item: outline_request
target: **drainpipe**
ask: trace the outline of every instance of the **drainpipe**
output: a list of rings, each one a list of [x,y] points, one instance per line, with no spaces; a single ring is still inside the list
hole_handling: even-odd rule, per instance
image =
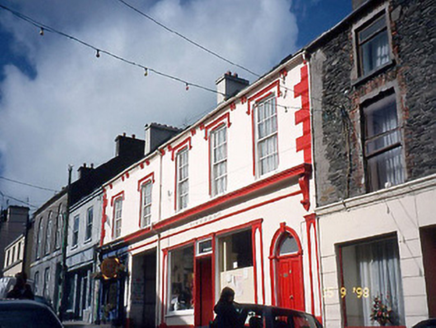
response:
[[[160,289],[164,287],[161,285],[161,279],[160,281],[162,267],[161,264],[161,236],[159,231],[156,231],[157,238],[156,267],[156,284],[157,294],[156,298],[158,299],[160,294],[161,296]],[[163,156],[161,152],[159,152],[160,163],[159,166],[159,192],[158,221],[161,221],[162,201],[162,168]],[[160,323],[159,321],[160,319],[160,308],[157,307],[159,303],[161,308],[163,305],[163,300],[160,302],[156,302],[155,311],[155,324],[157,327]],[[153,222],[151,227],[153,230]]]
[[[66,306],[67,299],[66,290],[66,276],[67,270],[66,259],[66,255],[68,239],[69,216],[70,206],[71,191],[72,169],[72,165],[68,165],[68,179],[67,200],[65,216],[63,231],[62,258],[61,283],[61,305],[59,311],[59,318],[62,322]]]

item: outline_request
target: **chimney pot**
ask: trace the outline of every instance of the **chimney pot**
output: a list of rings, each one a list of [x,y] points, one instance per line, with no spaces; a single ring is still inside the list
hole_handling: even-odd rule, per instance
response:
[[[124,133],[123,131],[123,137],[127,136],[126,135],[125,131]]]
[[[135,137],[135,134],[132,134],[132,138],[135,139],[136,135]]]
[[[87,166],[87,164],[85,163],[83,163],[83,167],[86,168]]]

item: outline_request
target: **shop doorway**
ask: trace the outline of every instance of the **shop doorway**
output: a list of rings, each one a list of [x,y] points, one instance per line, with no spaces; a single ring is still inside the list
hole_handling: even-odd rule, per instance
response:
[[[196,257],[195,289],[195,295],[196,294],[194,306],[195,310],[195,326],[203,327],[202,326],[208,327],[210,321],[213,320],[213,306],[214,308],[212,273],[212,257],[210,256]]]
[[[423,258],[426,287],[429,317],[436,317],[436,299],[434,296],[436,293],[436,226],[421,228],[420,231],[421,243]]]
[[[304,287],[303,280],[302,259],[301,248],[296,238],[286,231],[281,237],[277,244],[276,255],[276,270],[277,292],[278,306],[298,310],[305,311],[304,300]]]

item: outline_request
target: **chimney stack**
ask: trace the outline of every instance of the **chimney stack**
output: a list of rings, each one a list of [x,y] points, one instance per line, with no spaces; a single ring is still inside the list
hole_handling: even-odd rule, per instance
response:
[[[218,104],[222,102],[227,100],[249,85],[249,81],[238,77],[237,73],[232,74],[229,70],[223,76],[216,80],[216,85],[218,94],[217,95],[217,102]]]
[[[144,154],[147,155],[151,153],[157,149],[161,145],[167,141],[174,136],[181,132],[182,130],[171,126],[155,123],[152,123],[145,125],[145,141]]]
[[[353,11],[359,7],[364,3],[368,1],[369,0],[352,0],[352,9]]]
[[[78,170],[78,178],[79,180],[88,176],[90,172],[94,169],[93,164],[89,167],[88,168],[86,163],[83,163],[83,167],[82,165]]]
[[[143,156],[144,146],[144,140],[136,139],[136,135],[132,135],[132,137],[126,136],[126,132],[121,135],[118,135],[115,140],[116,146],[116,152],[115,156],[120,156],[128,158],[135,157],[139,159]]]

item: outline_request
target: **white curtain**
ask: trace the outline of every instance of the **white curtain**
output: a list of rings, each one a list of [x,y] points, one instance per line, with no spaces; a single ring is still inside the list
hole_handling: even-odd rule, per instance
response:
[[[370,316],[374,298],[379,297],[383,303],[390,306],[393,312],[393,323],[397,325],[404,324],[404,310],[402,298],[402,288],[398,249],[396,238],[388,240],[360,245],[356,246],[356,256],[359,266],[360,280],[361,286],[369,287],[370,297],[366,298],[362,297],[363,317],[363,325],[368,326],[374,325],[377,326],[377,322],[372,322]]]

